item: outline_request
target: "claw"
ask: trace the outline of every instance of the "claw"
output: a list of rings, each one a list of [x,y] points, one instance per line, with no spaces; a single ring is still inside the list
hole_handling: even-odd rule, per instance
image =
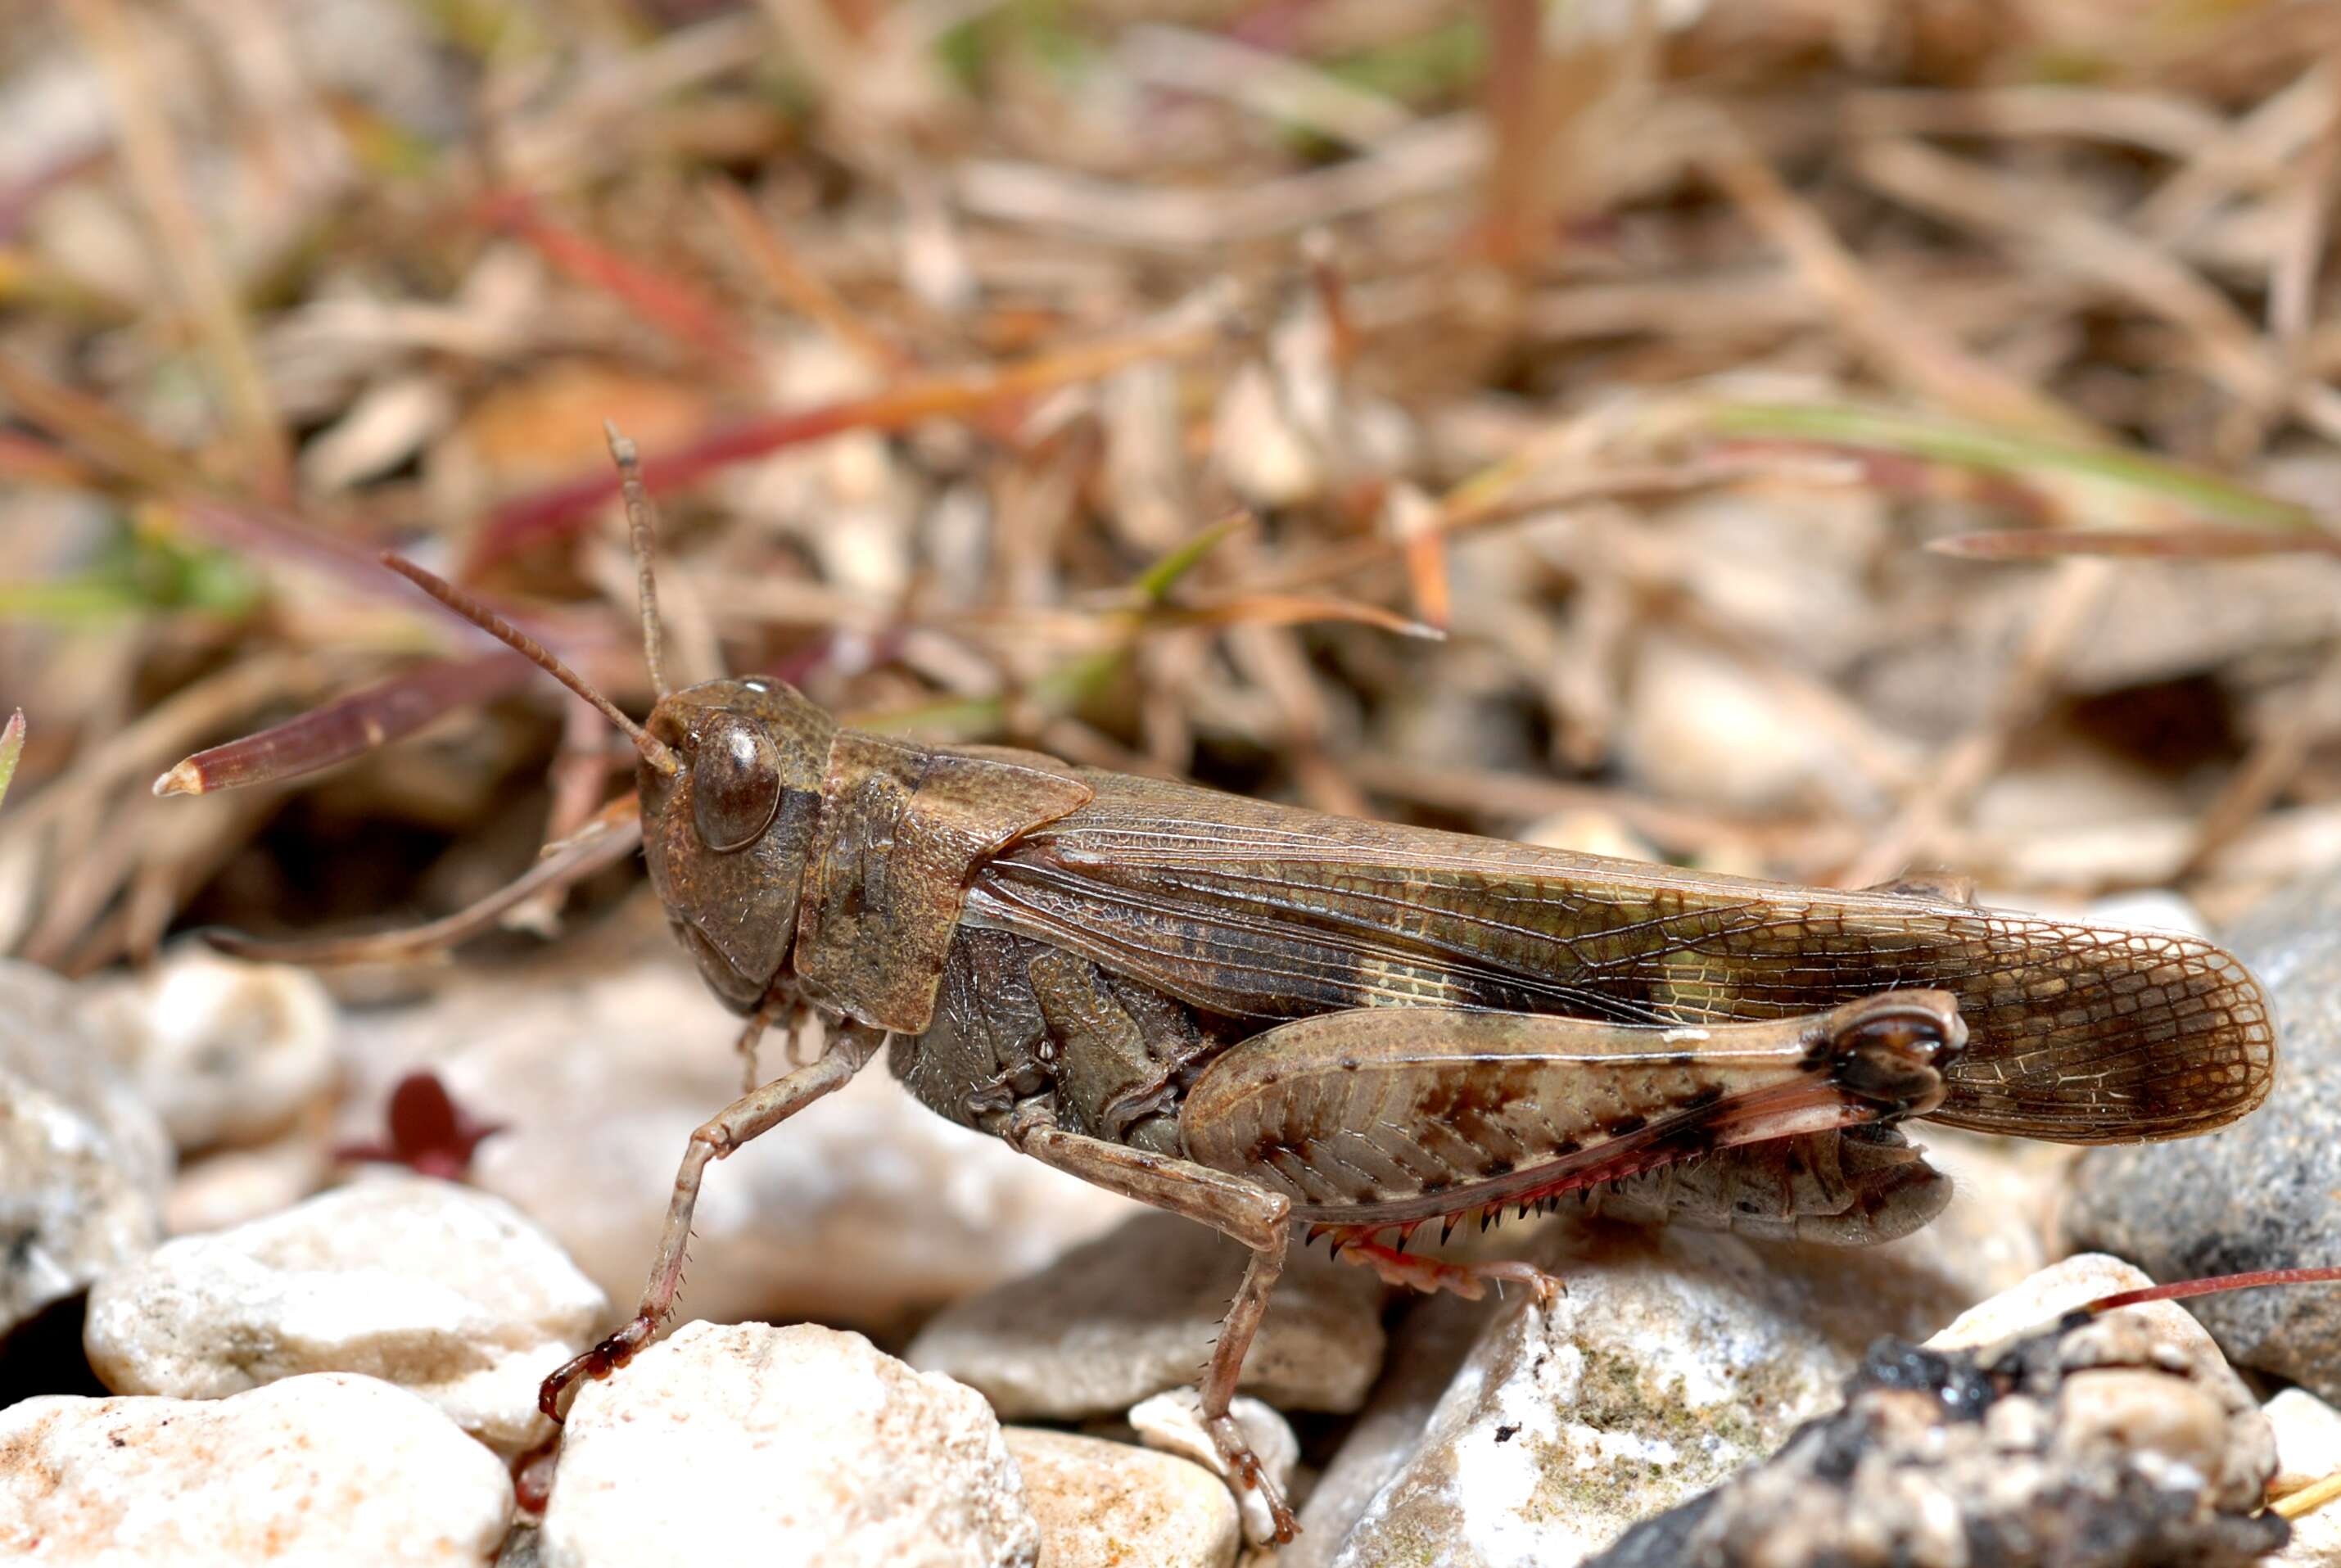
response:
[[[1239,1490],[1258,1491],[1270,1509],[1275,1541],[1280,1544],[1290,1543],[1299,1533],[1298,1522],[1275,1483],[1266,1474],[1256,1454],[1251,1451],[1232,1414],[1206,1417],[1205,1424],[1214,1444],[1230,1471],[1231,1482]]]
[[[603,1379],[627,1363],[655,1331],[652,1320],[638,1315],[617,1332],[561,1366],[539,1385],[538,1410],[558,1426],[564,1419],[562,1397],[575,1384],[587,1378]]]

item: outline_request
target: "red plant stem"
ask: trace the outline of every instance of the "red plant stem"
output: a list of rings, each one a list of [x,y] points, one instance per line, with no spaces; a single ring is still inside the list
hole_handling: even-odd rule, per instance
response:
[[[2092,1316],[2124,1307],[2159,1301],[2186,1299],[2243,1289],[2282,1284],[2326,1283],[2341,1283],[2341,1265],[2269,1269],[2164,1283],[2116,1293],[2090,1301],[2077,1310]]]
[[[717,305],[686,284],[625,259],[589,237],[547,218],[525,193],[506,193],[488,198],[483,209],[486,221],[527,241],[558,269],[578,282],[609,294],[650,323],[696,351],[743,371],[749,365],[742,332]]]
[[[681,488],[726,466],[852,429],[901,430],[934,417],[969,417],[1010,401],[1101,376],[1148,359],[1184,357],[1203,351],[1219,337],[1212,329],[1186,327],[1055,353],[1003,368],[909,377],[880,394],[794,412],[756,416],[715,428],[682,448],[642,459],[643,482],[652,494]],[[561,538],[576,530],[622,487],[618,474],[600,466],[590,474],[504,504],[483,528],[463,573],[468,578],[530,546]]]

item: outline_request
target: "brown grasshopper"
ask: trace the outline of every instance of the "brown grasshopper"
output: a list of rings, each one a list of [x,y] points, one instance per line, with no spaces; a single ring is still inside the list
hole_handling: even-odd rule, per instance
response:
[[[1250,1249],[1250,1263],[1200,1381],[1203,1415],[1235,1474],[1268,1494],[1282,1540],[1294,1529],[1228,1411],[1297,1220],[1400,1280],[1477,1293],[1482,1277],[1540,1279],[1519,1264],[1463,1267],[1406,1256],[1412,1230],[1586,1194],[1609,1213],[1858,1245],[1908,1233],[1942,1209],[1950,1187],[1894,1125],[1915,1115],[1977,1130],[2086,1144],[2180,1137],[2217,1127],[2257,1104],[2273,1077],[2274,1031],[2260,987],[2236,959],[2208,942],[1978,908],[1939,885],[1838,891],[1735,878],[1320,814],[996,746],[930,746],[850,729],[778,681],[727,678],[669,692],[661,670],[646,505],[631,487],[654,708],[640,726],[524,635],[417,566],[390,564],[592,701],[639,750],[640,839],[656,894],[712,992],[747,1019],[746,1054],[777,1016],[817,1013],[829,1040],[822,1057],[750,1090],[692,1134],[639,1311],[622,1329],[546,1379],[540,1403],[558,1422],[568,1389],[623,1365],[670,1313],[704,1168],[845,1083],[888,1042],[891,1068],[929,1108],[1090,1182],[1210,1225]],[[309,959],[383,955],[393,942],[279,949]]]

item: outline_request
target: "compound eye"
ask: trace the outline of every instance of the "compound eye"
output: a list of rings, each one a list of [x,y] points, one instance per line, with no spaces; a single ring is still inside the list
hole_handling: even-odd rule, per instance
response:
[[[730,852],[754,843],[772,820],[782,793],[777,746],[762,726],[742,716],[721,714],[712,716],[701,730],[691,770],[694,822],[700,837],[711,851]]]

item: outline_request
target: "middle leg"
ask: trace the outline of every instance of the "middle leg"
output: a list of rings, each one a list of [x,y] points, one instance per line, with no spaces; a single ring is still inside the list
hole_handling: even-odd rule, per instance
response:
[[[1271,1289],[1281,1270],[1289,1236],[1290,1200],[1248,1180],[1177,1158],[1064,1131],[1037,1117],[1010,1129],[1009,1141],[1026,1154],[1105,1189],[1210,1225],[1250,1249],[1251,1255],[1200,1381],[1201,1413],[1216,1445],[1242,1485],[1260,1491],[1270,1508],[1279,1542],[1290,1542],[1298,1529],[1295,1518],[1250,1447],[1230,1409],[1245,1355],[1266,1313]]]

